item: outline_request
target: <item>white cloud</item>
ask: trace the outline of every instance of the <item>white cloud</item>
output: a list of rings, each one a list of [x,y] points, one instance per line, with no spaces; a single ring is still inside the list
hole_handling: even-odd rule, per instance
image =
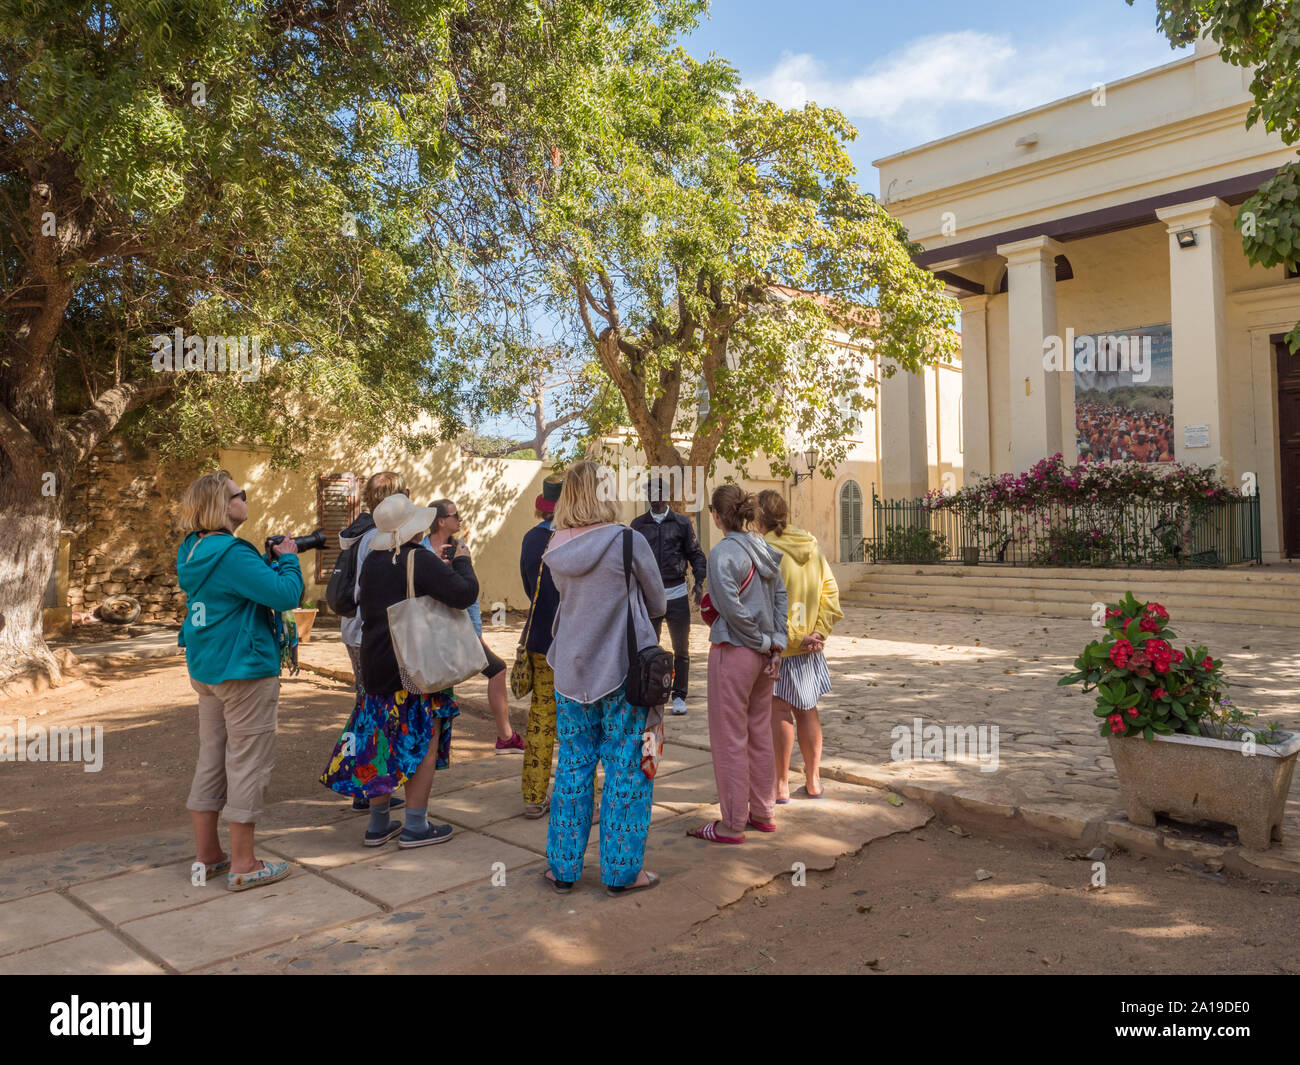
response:
[[[878,123],[892,132],[905,132],[913,144],[1092,88],[1095,82],[1118,79],[1178,57],[1154,33],[1135,39],[1101,41],[1058,32],[1051,43],[1016,43],[1005,35],[963,30],[917,38],[845,78],[831,75],[822,61],[810,54],[783,53],[771,72],[749,83],[756,92],[787,107],[797,107],[809,100],[841,110],[852,119]]]

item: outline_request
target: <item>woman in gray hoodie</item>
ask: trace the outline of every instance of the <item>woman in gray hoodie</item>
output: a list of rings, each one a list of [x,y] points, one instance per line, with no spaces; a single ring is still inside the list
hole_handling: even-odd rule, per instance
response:
[[[708,562],[709,597],[718,616],[711,626],[707,680],[709,736],[722,819],[689,830],[688,834],[714,843],[744,843],[746,827],[766,832],[775,831],[776,780],[770,719],[773,685],[779,674],[781,655],[787,640],[787,595],[780,571],[781,554],[744,527],[756,518],[756,498],[733,483],[715,489],[710,508],[715,525],[726,535],[711,551]]]
[[[612,896],[657,885],[659,877],[641,868],[652,802],[652,782],[640,768],[648,708],[629,705],[624,693],[629,664],[626,631],[629,602],[637,649],[657,644],[650,618],[665,615],[667,603],[657,561],[646,539],[618,523],[616,506],[602,489],[600,470],[592,461],[581,461],[568,470],[554,513],[555,532],[543,557],[559,595],[547,660],[554,673],[559,749],[547,837],[548,878],[559,893],[568,893],[581,875],[592,819],[597,760],[606,768],[600,818],[601,878]],[[624,568],[624,541],[630,537],[632,551],[630,582]]]

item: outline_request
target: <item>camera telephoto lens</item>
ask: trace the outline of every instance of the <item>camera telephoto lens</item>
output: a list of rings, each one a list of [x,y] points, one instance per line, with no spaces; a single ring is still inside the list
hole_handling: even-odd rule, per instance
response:
[[[318,529],[306,536],[300,537],[293,537],[300,551],[309,550],[315,550],[324,547],[326,543],[326,536],[323,530]]]

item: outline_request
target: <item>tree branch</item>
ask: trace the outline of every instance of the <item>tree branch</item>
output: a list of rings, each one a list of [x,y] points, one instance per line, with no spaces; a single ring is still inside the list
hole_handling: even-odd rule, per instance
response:
[[[102,393],[93,406],[61,430],[60,459],[75,466],[84,461],[108,432],[116,426],[124,415],[170,390],[173,381],[161,374],[152,379],[126,383]]]

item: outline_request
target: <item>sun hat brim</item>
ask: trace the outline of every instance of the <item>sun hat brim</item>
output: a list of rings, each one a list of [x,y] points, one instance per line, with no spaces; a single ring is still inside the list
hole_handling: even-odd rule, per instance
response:
[[[370,544],[370,550],[389,550],[399,547],[409,541],[417,534],[432,527],[437,515],[436,509],[416,507],[404,523],[395,532],[381,531],[376,533]]]

